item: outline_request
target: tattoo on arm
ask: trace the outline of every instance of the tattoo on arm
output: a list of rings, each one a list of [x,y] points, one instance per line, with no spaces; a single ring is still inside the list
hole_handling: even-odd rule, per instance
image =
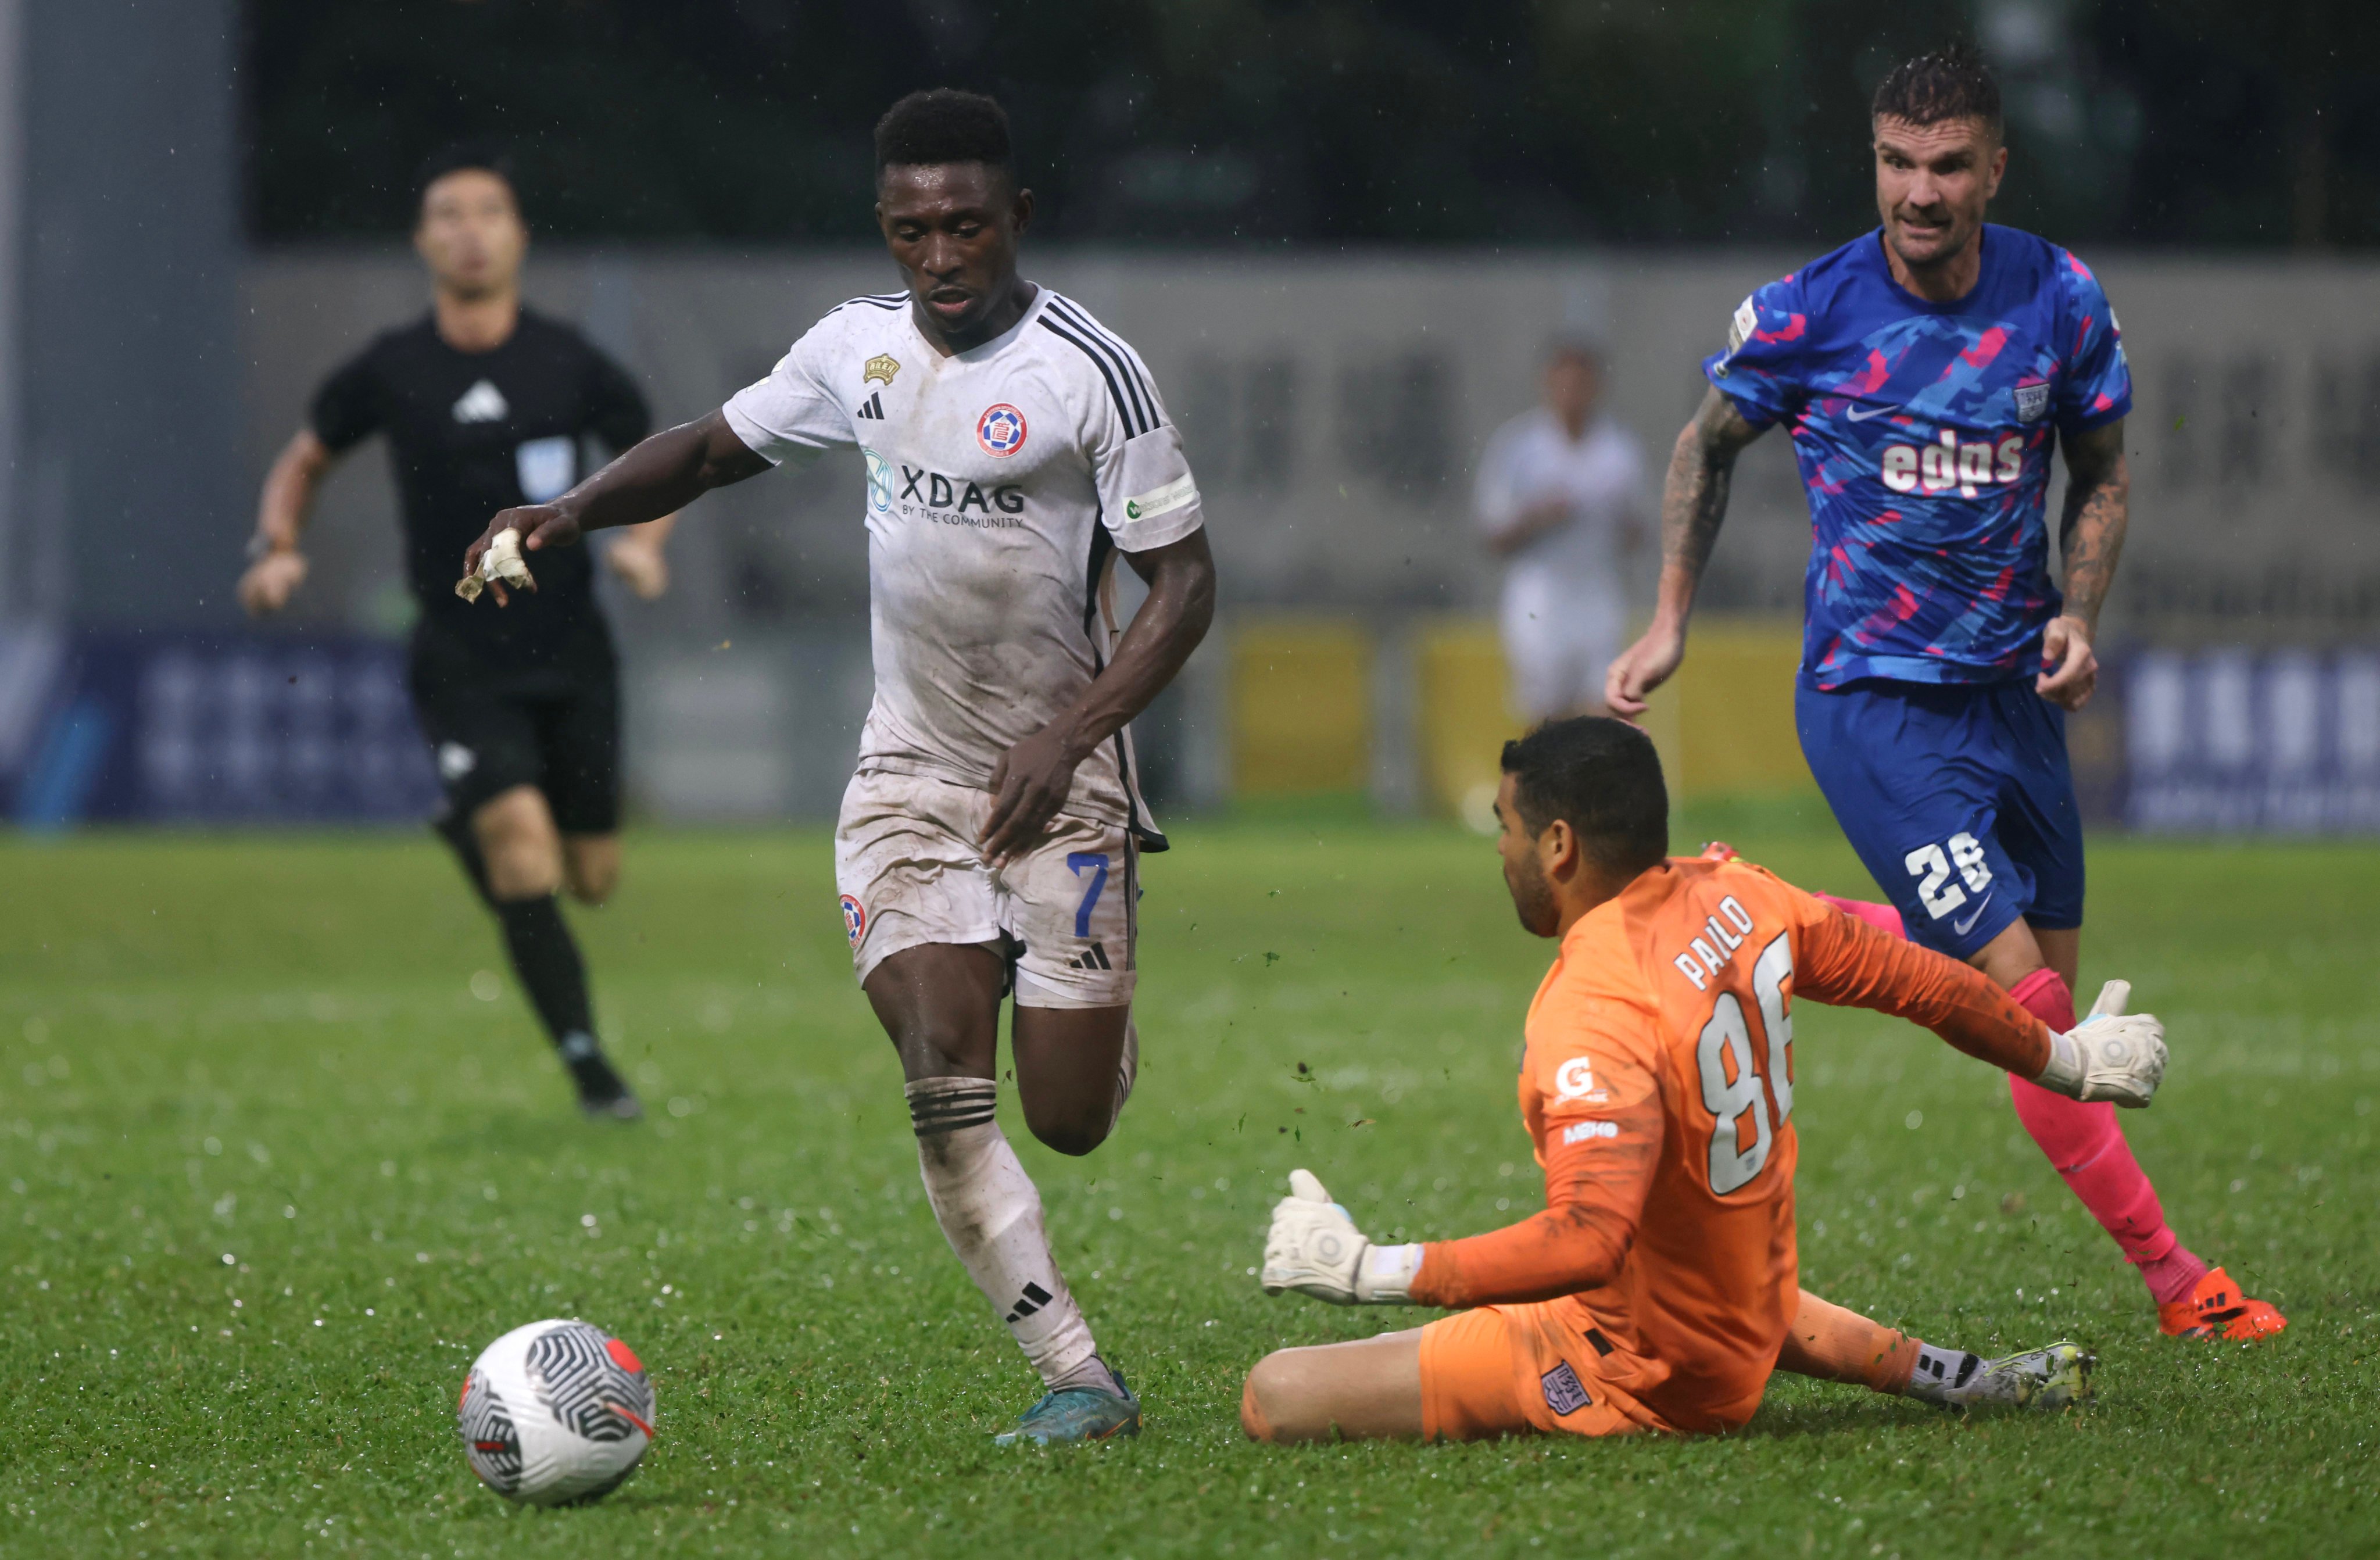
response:
[[[2070,478],[2061,518],[2059,539],[2065,576],[2066,612],[2094,627],[2110,588],[2121,551],[2129,518],[2129,470],[2122,445],[2122,419],[2100,428],[2061,437]]]
[[[1764,431],[1746,422],[1731,400],[1714,387],[1709,390],[1674,447],[1662,495],[1661,524],[1665,603],[1682,607],[1689,603],[1712,551],[1725,516],[1736,456]],[[1670,603],[1666,600],[1673,589],[1682,590],[1684,600]]]

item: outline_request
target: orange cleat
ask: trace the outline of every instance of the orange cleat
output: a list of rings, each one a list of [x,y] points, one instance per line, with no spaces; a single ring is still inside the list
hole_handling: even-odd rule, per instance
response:
[[[2166,1335],[2178,1337],[2252,1341],[2283,1331],[2288,1320],[2269,1302],[2245,1297],[2221,1267],[2215,1267],[2200,1279],[2191,1298],[2159,1306],[2160,1327]]]

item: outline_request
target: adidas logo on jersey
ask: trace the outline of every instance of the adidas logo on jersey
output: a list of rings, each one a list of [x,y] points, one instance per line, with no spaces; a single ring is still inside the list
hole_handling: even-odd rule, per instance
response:
[[[452,412],[455,421],[467,423],[501,421],[510,414],[508,401],[490,380],[480,379],[453,404]]]
[[[2023,473],[2023,436],[2011,432],[1988,441],[1961,443],[1953,430],[1942,429],[1937,442],[1924,445],[1890,445],[1882,450],[1880,474],[1884,485],[1892,492],[1905,494],[1921,490],[1929,496],[1956,489],[1961,497],[1973,498],[1986,486],[2017,482]]]
[[[856,412],[856,417],[862,420],[884,420],[885,417],[879,393],[871,393]]]

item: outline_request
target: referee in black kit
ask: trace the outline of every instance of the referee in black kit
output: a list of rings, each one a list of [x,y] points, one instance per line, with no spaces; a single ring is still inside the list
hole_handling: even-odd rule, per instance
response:
[[[383,333],[320,386],[308,421],[280,454],[265,481],[240,601],[254,616],[278,612],[307,576],[299,539],[317,485],[344,453],[376,432],[390,437],[402,505],[411,589],[419,606],[408,666],[414,706],[446,795],[436,826],[500,922],[513,966],[592,1116],[634,1119],[641,1108],[597,1042],[584,963],[559,906],[559,892],[600,905],[619,874],[619,703],[616,653],[593,590],[591,549],[565,549],[540,559],[538,592],[522,594],[505,614],[474,613],[455,593],[455,563],[498,509],[548,501],[577,481],[580,436],[591,433],[616,453],[648,433],[649,408],[624,371],[569,327],[521,307],[519,283],[528,234],[504,159],[484,149],[455,148],[424,169],[415,244],[433,284],[433,308],[424,319]],[[603,558],[641,598],[665,589],[668,517],[625,532]]]

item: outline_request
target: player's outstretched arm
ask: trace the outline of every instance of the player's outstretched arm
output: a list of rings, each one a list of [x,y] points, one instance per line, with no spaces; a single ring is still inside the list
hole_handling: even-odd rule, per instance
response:
[[[718,410],[697,421],[671,428],[641,441],[552,503],[500,510],[463,558],[465,580],[481,577],[481,561],[506,531],[517,532],[517,545],[522,554],[578,542],[588,530],[646,523],[675,512],[710,490],[742,481],[770,469],[770,462],[744,444]],[[488,579],[500,604],[506,601],[504,575]],[[515,582],[535,589],[524,569]]]
[[[1216,571],[1204,527],[1172,542],[1123,555],[1149,590],[1122,637],[1113,658],[1072,706],[1003,754],[990,781],[994,797],[981,845],[987,862],[998,867],[1031,846],[1067,798],[1077,765],[1140,713],[1178,674],[1211,626],[1216,598]]]
[[[237,595],[244,609],[254,617],[279,612],[306,578],[309,564],[298,547],[317,487],[336,458],[311,428],[300,430],[285,445],[269,471],[261,496],[256,530],[249,544],[250,564],[238,583]]]
[[[1815,914],[1800,928],[1795,939],[1795,993],[1828,1005],[1863,1006],[1910,1019],[1969,1054],[2067,1097],[2134,1108],[2148,1105],[2162,1079],[2168,1056],[2161,1023],[2154,1015],[2128,1015],[2129,982],[2109,981],[2086,1018],[2070,1032],[2055,1034],[1980,971],[1914,944],[1894,938],[1813,901]]]
[[[1538,1301],[1589,1289],[1611,1281],[1633,1245],[1666,1130],[1650,1073],[1642,1073],[1635,1087],[1607,1087],[1615,1098],[1591,1107],[1595,1115],[1548,1127],[1545,1139],[1546,1208],[1505,1228],[1447,1242],[1387,1246],[1369,1240],[1308,1171],[1293,1171],[1290,1195],[1275,1206],[1260,1281],[1268,1295],[1293,1291],[1337,1304],[1419,1304],[1451,1308]]]
[[[1665,481],[1661,508],[1662,566],[1655,614],[1646,632],[1614,662],[1607,675],[1605,701],[1613,713],[1629,718],[1645,713],[1647,696],[1672,675],[1683,659],[1687,626],[1696,591],[1724,519],[1735,459],[1764,431],[1746,420],[1730,397],[1713,386],[1676,442]]]
[[[2122,443],[2123,419],[2097,428],[2060,435],[2070,478],[2060,525],[2060,549],[2065,570],[2064,608],[2045,632],[2044,669],[2036,677],[2036,693],[2069,711],[2080,710],[2095,691],[2098,668],[2093,646],[2099,614],[2110,589],[2125,537],[2129,515],[2129,468]]]

